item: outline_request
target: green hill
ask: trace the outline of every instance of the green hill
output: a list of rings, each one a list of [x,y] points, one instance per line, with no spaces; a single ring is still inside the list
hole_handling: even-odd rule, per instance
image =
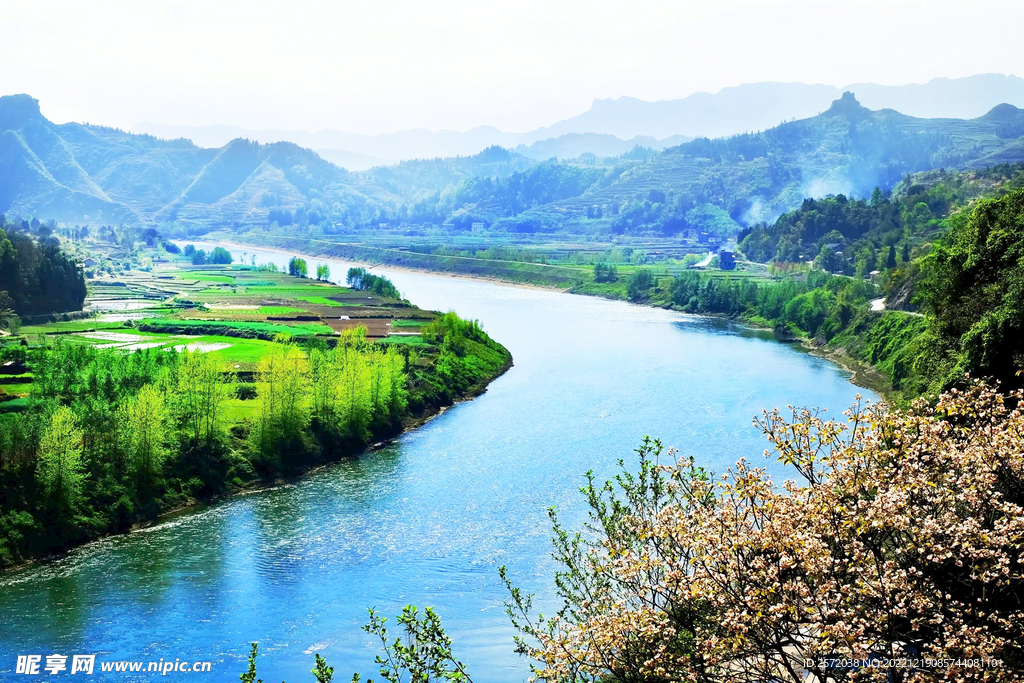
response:
[[[850,199],[843,195],[804,200],[799,208],[783,215],[772,224],[762,223],[743,230],[739,235],[740,249],[748,259],[763,262],[793,262],[814,260],[818,266],[830,272],[852,275],[866,275],[876,270],[882,271],[909,262],[911,257],[926,253],[931,243],[947,231],[950,221],[972,206],[978,199],[999,197],[1024,187],[1024,163],[998,165],[987,169],[962,171],[936,170],[907,175],[888,195],[876,189],[868,200]]]

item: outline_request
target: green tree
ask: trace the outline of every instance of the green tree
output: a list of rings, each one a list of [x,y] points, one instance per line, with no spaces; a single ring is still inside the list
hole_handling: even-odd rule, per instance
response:
[[[884,197],[879,187],[877,185],[873,191],[870,198],[870,206],[877,207],[884,203]]]
[[[451,640],[442,626],[440,618],[429,606],[422,613],[414,604],[405,607],[397,619],[403,633],[392,640],[387,629],[387,619],[382,617],[375,610],[369,610],[370,620],[362,629],[380,640],[382,653],[375,658],[382,679],[388,683],[426,683],[446,681],[454,683],[474,683],[463,663],[454,657]],[[257,668],[258,644],[252,642],[247,662],[247,668],[239,677],[242,683],[263,683],[263,679],[259,678]],[[311,671],[317,683],[333,683],[334,670],[319,653],[315,653],[315,666]],[[352,674],[351,683],[360,683],[360,674]]]
[[[397,619],[404,632],[403,636],[390,641],[386,625],[387,619],[379,616],[373,609],[369,610],[370,622],[362,628],[380,640],[385,656],[378,655],[374,661],[380,666],[380,676],[389,683],[403,683],[407,678],[413,682],[450,681],[457,683],[473,683],[464,664],[454,657],[451,640],[442,627],[440,618],[429,606],[421,614],[416,606],[408,605]],[[356,683],[360,678],[355,674],[352,680]]]
[[[346,280],[348,286],[353,289],[364,291],[370,291],[380,296],[397,299],[402,299],[400,292],[388,278],[369,273],[365,268],[354,267],[349,269],[347,273]]]
[[[14,301],[6,291],[0,291],[0,328],[8,328],[12,333],[16,333],[20,327],[21,320],[14,309]]]
[[[874,249],[870,247],[861,247],[856,254],[856,264],[855,271],[858,276],[865,276],[872,272],[876,267],[876,254]]]
[[[308,404],[309,385],[308,380],[308,362],[302,351],[287,340],[281,339],[275,347],[264,354],[257,366],[258,407],[250,436],[250,444],[263,463],[271,467],[277,467],[283,464],[280,459],[280,454],[300,455],[303,450],[303,433],[307,426],[310,416]]]
[[[833,249],[827,245],[823,245],[814,261],[815,266],[827,272],[837,272],[841,273],[844,269],[845,261],[842,256]]]
[[[316,271],[317,279],[321,281],[330,281],[330,269],[329,265],[325,264],[318,264]]]
[[[897,263],[896,256],[896,252],[895,245],[890,245],[886,259],[885,265],[887,269],[891,269],[896,267]]]
[[[291,275],[304,278],[308,276],[308,267],[306,262],[304,259],[297,257],[292,257],[288,264],[288,274]]]
[[[70,408],[62,405],[52,413],[40,439],[37,467],[37,478],[46,493],[52,507],[59,513],[73,511],[81,500],[84,482],[86,477],[82,460],[82,445],[83,435],[77,418]]]
[[[140,487],[145,488],[153,486],[160,474],[162,466],[169,452],[166,444],[167,436],[167,412],[163,395],[153,384],[142,387],[137,396],[128,403],[125,413],[124,440],[132,469],[135,473]]]
[[[600,262],[594,265],[594,276],[595,282],[613,282],[617,280],[617,271],[615,266],[607,263]]]
[[[229,251],[222,247],[218,246],[213,249],[208,258],[208,263],[215,264],[232,264],[233,258]]]
[[[182,441],[194,447],[202,445],[208,447],[217,439],[220,432],[221,408],[224,398],[224,385],[221,364],[208,354],[198,351],[185,351],[180,354],[179,361],[173,378],[175,387],[174,410],[181,432]]]

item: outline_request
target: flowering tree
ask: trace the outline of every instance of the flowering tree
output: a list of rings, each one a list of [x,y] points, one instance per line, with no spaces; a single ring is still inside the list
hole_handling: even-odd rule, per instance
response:
[[[533,617],[531,601],[502,574],[511,591],[509,612],[521,633],[517,649],[533,659],[536,678],[549,681],[803,681],[807,680],[1016,681],[1024,677],[1024,410],[1020,393],[1005,397],[981,384],[943,394],[934,406],[920,401],[907,411],[890,411],[883,405],[852,408],[840,423],[803,409],[788,419],[775,410],[757,421],[781,459],[800,477],[777,487],[763,470],[741,462],[718,480],[649,438],[638,448],[639,471],[626,469],[612,482],[600,485],[591,477],[585,490],[591,510],[590,524],[578,534],[564,529],[552,511],[556,557],[563,567],[555,579],[564,606],[553,618]]]

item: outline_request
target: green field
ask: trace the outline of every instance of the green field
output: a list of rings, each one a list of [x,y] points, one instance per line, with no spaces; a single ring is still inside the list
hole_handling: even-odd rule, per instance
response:
[[[236,266],[177,267],[173,263],[150,272],[134,271],[120,275],[116,282],[92,282],[89,295],[117,308],[119,301],[152,301],[151,307],[130,311],[132,319],[105,320],[103,311],[94,318],[27,326],[21,329],[32,347],[59,338],[71,343],[123,351],[198,350],[244,369],[252,369],[280,334],[296,340],[320,339],[331,343],[343,329],[363,325],[368,339],[386,344],[414,345],[422,342],[419,336],[408,335],[435,318],[435,314],[389,299],[329,283],[300,278],[281,273]],[[31,392],[30,384],[17,388],[5,388],[7,395]],[[125,311],[112,311],[124,316]]]
[[[324,334],[328,335],[333,334],[333,330],[327,325],[306,322],[290,324],[281,324],[256,321],[208,320],[190,320],[174,318],[149,318],[138,321],[140,327],[145,325],[180,329],[181,333],[188,334],[190,329],[206,327],[223,327],[239,330],[249,330],[262,333],[275,334],[290,334],[294,336],[304,336]]]

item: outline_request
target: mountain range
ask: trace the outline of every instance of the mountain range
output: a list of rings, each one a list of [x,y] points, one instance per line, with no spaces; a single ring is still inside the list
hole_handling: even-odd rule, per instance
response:
[[[415,130],[369,136],[326,129],[316,133],[285,130],[254,130],[233,126],[173,126],[143,121],[131,130],[167,138],[186,137],[202,147],[219,147],[238,137],[263,142],[289,141],[317,151],[322,157],[350,170],[361,170],[415,158],[469,156],[495,145],[511,149],[526,157],[540,161],[554,158],[569,159],[585,153],[607,156],[621,155],[638,145],[658,151],[698,137],[714,138],[767,129],[785,121],[811,117],[827,109],[843,92],[850,91],[869,109],[893,109],[918,118],[977,118],[1001,102],[1024,108],[1024,79],[1013,76],[985,74],[955,79],[939,78],[926,83],[895,86],[861,83],[842,87],[796,83],[755,83],[726,88],[716,93],[699,92],[681,99],[650,102],[630,97],[594,100],[588,112],[526,133],[509,133],[487,125],[463,132]]]
[[[359,173],[350,172],[291,142],[260,143],[238,137],[217,149],[202,148],[185,139],[169,140],[92,125],[51,123],[40,112],[38,102],[28,95],[0,96],[0,212],[71,222],[169,224],[205,227],[249,227],[301,215],[300,225],[313,224],[324,230],[373,225],[379,220],[464,226],[477,222],[519,230],[600,230],[673,232],[709,219],[726,228],[768,219],[800,204],[804,197],[838,193],[865,197],[876,186],[889,189],[906,174],[935,168],[968,169],[1024,160],[1024,110],[1005,103],[974,119],[928,119],[909,116],[890,109],[871,111],[848,92],[820,114],[759,132],[714,139],[702,138],[669,148],[653,156],[536,161],[497,146],[471,156],[412,161]]]
[[[106,127],[73,123],[57,125],[42,117],[37,100],[27,95],[0,96],[0,210],[61,220],[119,223],[214,219],[223,223],[266,218],[263,195],[272,194],[275,204],[304,205],[316,198],[321,204],[341,199],[359,204],[369,202],[382,203],[392,198],[378,185],[353,175],[308,150],[287,142],[264,145],[238,138],[217,149],[202,148],[185,139],[165,140],[147,135],[136,135]]]

